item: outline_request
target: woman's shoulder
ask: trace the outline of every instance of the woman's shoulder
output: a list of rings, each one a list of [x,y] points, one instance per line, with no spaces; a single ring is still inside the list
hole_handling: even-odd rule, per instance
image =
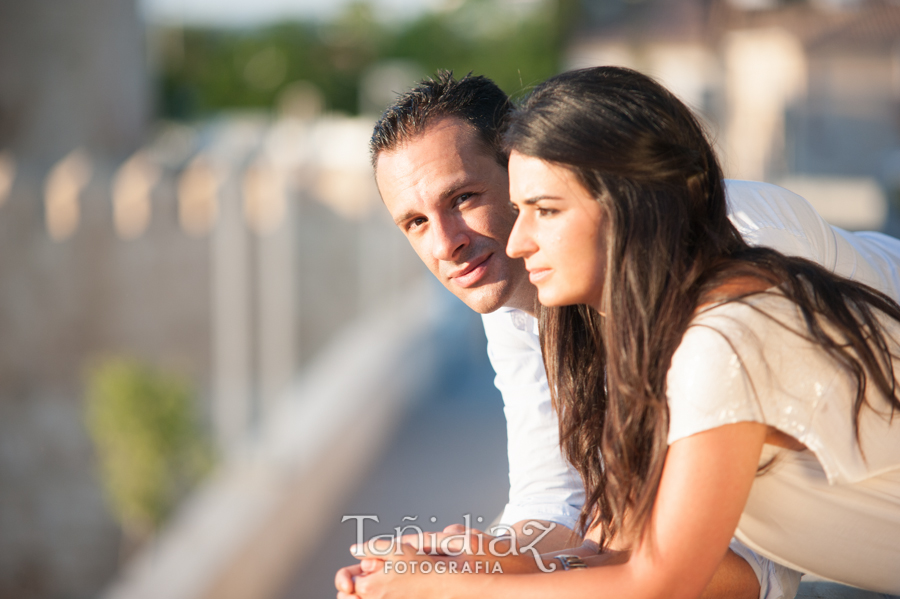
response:
[[[866,389],[867,408],[860,412],[860,431],[865,451],[861,451],[855,432],[853,402],[856,395],[856,380],[833,356],[811,338],[801,309],[777,287],[739,299],[712,304],[698,310],[673,357],[667,379],[667,395],[670,411],[669,442],[721,425],[743,421],[762,422],[798,440],[814,452],[823,466],[830,482],[854,482],[900,464],[900,436],[884,400],[870,383]],[[883,316],[881,321],[892,355],[899,356],[900,324]],[[894,358],[894,371],[900,376],[900,364]],[[827,331],[829,324],[819,322]]]
[[[689,325],[688,332],[703,327],[708,328],[714,324],[726,331],[761,327],[765,328],[778,324],[789,324],[803,319],[799,307],[787,297],[780,287],[769,285],[762,289],[757,289],[744,293],[729,293],[726,288],[724,295],[699,305]]]
[[[696,371],[702,363],[709,365],[706,376],[714,382],[718,379],[733,380],[735,376],[732,371],[738,369],[744,378],[751,378],[755,394],[778,382],[782,378],[795,378],[802,372],[804,379],[821,370],[831,372],[835,369],[833,359],[809,334],[806,317],[798,305],[785,295],[781,288],[776,286],[744,296],[708,304],[698,309],[673,357],[671,376],[683,376],[685,370]]]
[[[753,290],[744,294],[726,294],[715,301],[708,301],[697,308],[684,337],[708,334],[711,330],[739,341],[750,339],[757,341],[765,339],[772,343],[785,343],[792,347],[798,345],[823,352],[811,338],[807,322],[814,321],[830,335],[838,338],[842,335],[820,314],[811,308],[804,312],[799,305],[788,297],[781,286],[771,286],[762,290]],[[900,323],[877,309],[873,308],[874,315],[892,352],[896,355],[900,349]],[[773,352],[779,348],[769,348]]]
[[[690,324],[673,356],[667,375],[667,398],[670,414],[669,443],[696,433],[727,424],[745,421],[765,422],[764,416],[755,398],[760,361],[765,352],[752,350],[761,347],[760,333],[765,334],[765,328],[756,326],[760,319],[756,309],[759,300],[747,298],[739,301],[722,302],[701,308]]]
[[[831,358],[810,341],[799,309],[777,286],[735,299],[708,304],[698,309],[673,356],[667,376],[667,395],[670,411],[670,441],[725,424],[746,421],[762,422],[773,426],[785,414],[795,414],[788,423],[792,436],[797,436],[808,423],[816,406],[809,402],[818,396],[817,389],[830,384],[836,372]]]

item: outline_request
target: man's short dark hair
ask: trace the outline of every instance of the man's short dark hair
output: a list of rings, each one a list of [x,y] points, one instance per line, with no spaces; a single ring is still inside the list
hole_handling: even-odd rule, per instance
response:
[[[446,117],[460,118],[474,128],[487,149],[494,154],[498,162],[506,168],[507,156],[502,147],[501,128],[512,107],[508,97],[493,81],[483,76],[474,76],[470,73],[459,80],[454,79],[452,71],[440,70],[431,78],[424,79],[415,87],[398,97],[394,103],[388,107],[375,125],[370,145],[373,168],[380,153],[384,151],[391,151],[423,131],[431,121]]]

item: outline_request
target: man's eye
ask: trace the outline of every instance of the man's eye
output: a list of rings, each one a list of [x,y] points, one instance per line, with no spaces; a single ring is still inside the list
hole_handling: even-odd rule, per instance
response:
[[[454,201],[454,205],[458,206],[460,204],[472,198],[474,194],[469,193],[465,193],[456,197]]]
[[[426,219],[423,217],[418,217],[408,222],[407,226],[407,230],[412,230],[425,223]]]

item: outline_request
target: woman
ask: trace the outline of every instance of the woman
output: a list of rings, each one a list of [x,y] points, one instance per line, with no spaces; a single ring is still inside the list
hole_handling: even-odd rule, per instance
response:
[[[630,70],[605,67],[565,73],[539,86],[512,119],[507,135],[512,200],[520,212],[506,252],[524,260],[542,304],[541,329],[544,357],[559,416],[562,448],[584,480],[587,499],[580,523],[605,553],[577,571],[530,575],[443,576],[375,573],[356,586],[359,593],[388,596],[697,597],[705,587],[735,534],[758,552],[790,567],[879,592],[900,593],[900,421],[897,376],[900,372],[900,308],[880,293],[836,277],[810,262],[747,246],[727,218],[721,169],[700,125],[685,106],[654,81]]]
[[[547,309],[541,319],[546,363],[557,398],[566,453],[584,477],[589,499],[581,519],[610,539],[621,536],[639,541],[667,500],[665,483],[687,484],[670,476],[687,446],[711,442],[710,452],[738,452],[715,493],[734,484],[738,496],[720,496],[704,517],[725,517],[729,509],[748,507],[737,534],[752,547],[781,563],[843,582],[886,592],[900,593],[900,427],[884,417],[898,407],[891,353],[897,355],[898,307],[881,295],[834,277],[811,263],[748,247],[727,220],[720,167],[694,116],[676,99],[647,77],[621,69],[600,68],[561,75],[537,89],[515,118],[509,131],[511,195],[521,212],[508,246],[509,254],[524,258],[543,305],[587,304],[593,308]],[[767,445],[807,451],[781,451],[769,474],[754,477],[763,439]],[[698,474],[712,456],[699,456],[690,465]],[[736,475],[736,463],[750,463],[750,478]],[[857,529],[845,539],[833,529],[850,524]],[[800,475],[815,478],[807,487],[794,488]]]

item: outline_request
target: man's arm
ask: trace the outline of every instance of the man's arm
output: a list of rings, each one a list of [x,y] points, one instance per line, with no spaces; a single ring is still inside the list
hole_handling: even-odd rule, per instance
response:
[[[533,546],[540,554],[549,553],[581,546],[583,542],[582,538],[571,529],[565,526],[550,521],[532,520],[525,520],[516,523],[512,527],[519,547]]]
[[[552,406],[534,318],[518,310],[503,309],[482,317],[488,342],[488,355],[496,373],[495,384],[502,394],[507,425],[510,491],[509,500],[500,520],[501,525],[522,527],[530,520],[553,522],[570,530],[574,530],[584,499],[583,488],[577,473],[562,456],[559,445],[557,418]]]
[[[726,180],[725,185],[730,219],[747,243],[774,249],[786,255],[805,258],[819,264],[838,275],[870,286],[888,295],[896,301],[900,301],[900,240],[877,232],[848,232],[833,226],[823,219],[806,199],[786,189],[770,184],[758,182]]]

